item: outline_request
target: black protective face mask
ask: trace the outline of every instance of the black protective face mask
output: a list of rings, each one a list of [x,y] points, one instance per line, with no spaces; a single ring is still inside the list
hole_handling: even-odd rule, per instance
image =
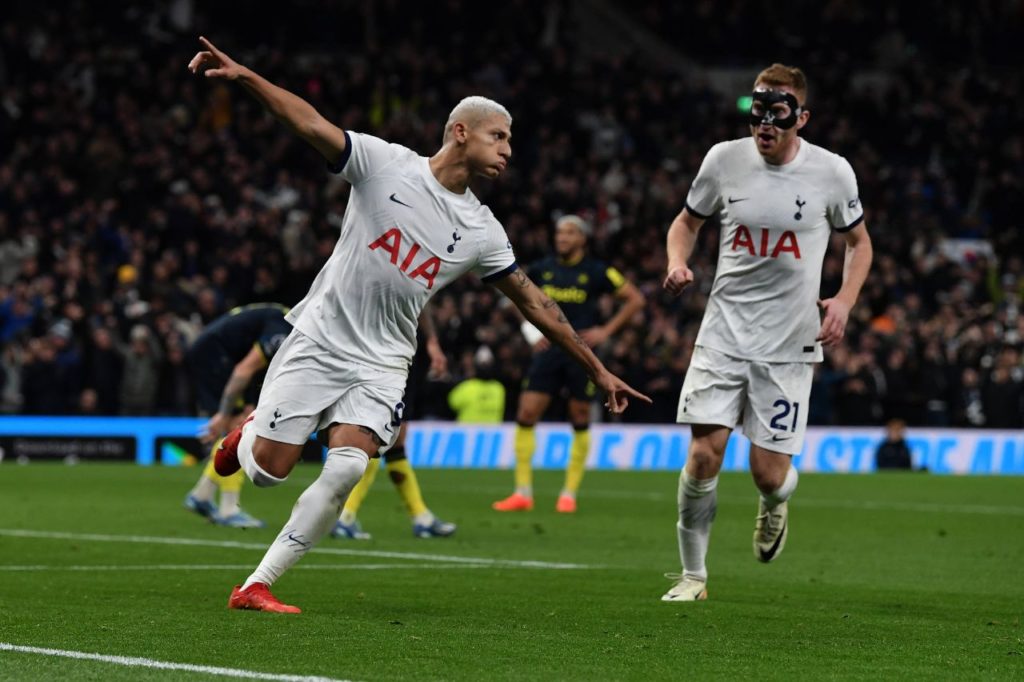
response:
[[[752,103],[750,115],[750,124],[756,127],[762,125],[774,126],[782,130],[788,130],[795,125],[802,110],[793,94],[770,89],[765,90],[755,90],[752,95]],[[781,103],[789,106],[790,114],[784,118],[777,117],[772,111],[772,105]],[[759,105],[763,113],[759,115],[754,113],[754,109]]]

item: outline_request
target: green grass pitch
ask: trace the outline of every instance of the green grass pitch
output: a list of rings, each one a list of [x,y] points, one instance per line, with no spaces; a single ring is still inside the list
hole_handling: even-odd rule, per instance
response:
[[[243,489],[243,505],[269,522],[269,529],[243,531],[213,527],[180,506],[200,470],[91,464],[0,464],[0,680],[225,680],[209,672],[133,667],[2,649],[2,645],[46,648],[263,673],[356,680],[443,680],[1024,679],[1024,479],[933,477],[927,475],[803,476],[791,506],[790,536],[785,552],[770,566],[755,562],[750,544],[757,499],[749,474],[723,474],[709,560],[709,602],[671,605],[658,600],[669,585],[661,573],[679,570],[675,536],[675,473],[588,472],[576,515],[558,515],[553,508],[561,472],[537,472],[535,512],[499,515],[488,507],[511,487],[510,471],[419,470],[426,501],[437,514],[460,525],[455,538],[418,541],[385,474],[380,476],[360,515],[372,542],[325,541],[273,588],[278,596],[305,609],[298,617],[226,610],[229,589],[251,572],[316,468],[301,465],[286,484],[274,490]]]

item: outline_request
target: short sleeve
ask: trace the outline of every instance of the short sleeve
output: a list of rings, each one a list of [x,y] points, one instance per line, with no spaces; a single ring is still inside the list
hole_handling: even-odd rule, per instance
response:
[[[502,278],[513,272],[518,268],[512,246],[502,226],[496,220],[492,220],[486,230],[482,240],[480,254],[477,264],[473,270],[485,282],[492,282]]]
[[[594,261],[589,273],[593,284],[592,290],[594,294],[614,293],[626,282],[625,277],[615,268],[600,261]]]
[[[827,215],[830,226],[838,232],[845,232],[851,230],[863,221],[863,208],[860,202],[857,183],[854,171],[848,161],[838,155],[835,170],[835,178],[831,189],[829,205],[827,209]]]
[[[722,158],[722,147],[720,143],[711,148],[705,157],[698,172],[691,185],[686,200],[686,210],[696,217],[703,219],[709,218],[722,208],[719,177]]]
[[[616,291],[623,286],[626,280],[624,276],[614,267],[609,266],[605,269],[604,274],[605,278],[609,284],[611,291]]]
[[[331,172],[340,174],[343,178],[352,184],[358,184],[373,175],[401,154],[408,150],[400,145],[392,144],[374,136],[360,133],[352,133],[345,131],[346,148],[340,160],[335,164],[327,165]]]

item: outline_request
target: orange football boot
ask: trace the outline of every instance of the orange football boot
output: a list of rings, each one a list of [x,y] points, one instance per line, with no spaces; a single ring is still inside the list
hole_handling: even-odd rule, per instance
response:
[[[262,583],[254,583],[244,590],[239,585],[235,585],[228,602],[228,609],[252,610],[279,613],[301,613],[301,609],[281,602],[270,592],[268,586]]]

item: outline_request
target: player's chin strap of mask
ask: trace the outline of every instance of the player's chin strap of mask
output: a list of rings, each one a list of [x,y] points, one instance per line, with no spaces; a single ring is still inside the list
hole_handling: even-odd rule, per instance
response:
[[[794,126],[803,110],[793,94],[772,89],[757,89],[752,94],[752,106],[750,116],[750,124],[754,126],[765,125],[774,126],[783,130],[788,130]],[[784,118],[779,118],[772,111],[772,104],[786,104],[789,108],[790,114]],[[753,113],[754,102],[760,104],[763,114],[757,115]]]

